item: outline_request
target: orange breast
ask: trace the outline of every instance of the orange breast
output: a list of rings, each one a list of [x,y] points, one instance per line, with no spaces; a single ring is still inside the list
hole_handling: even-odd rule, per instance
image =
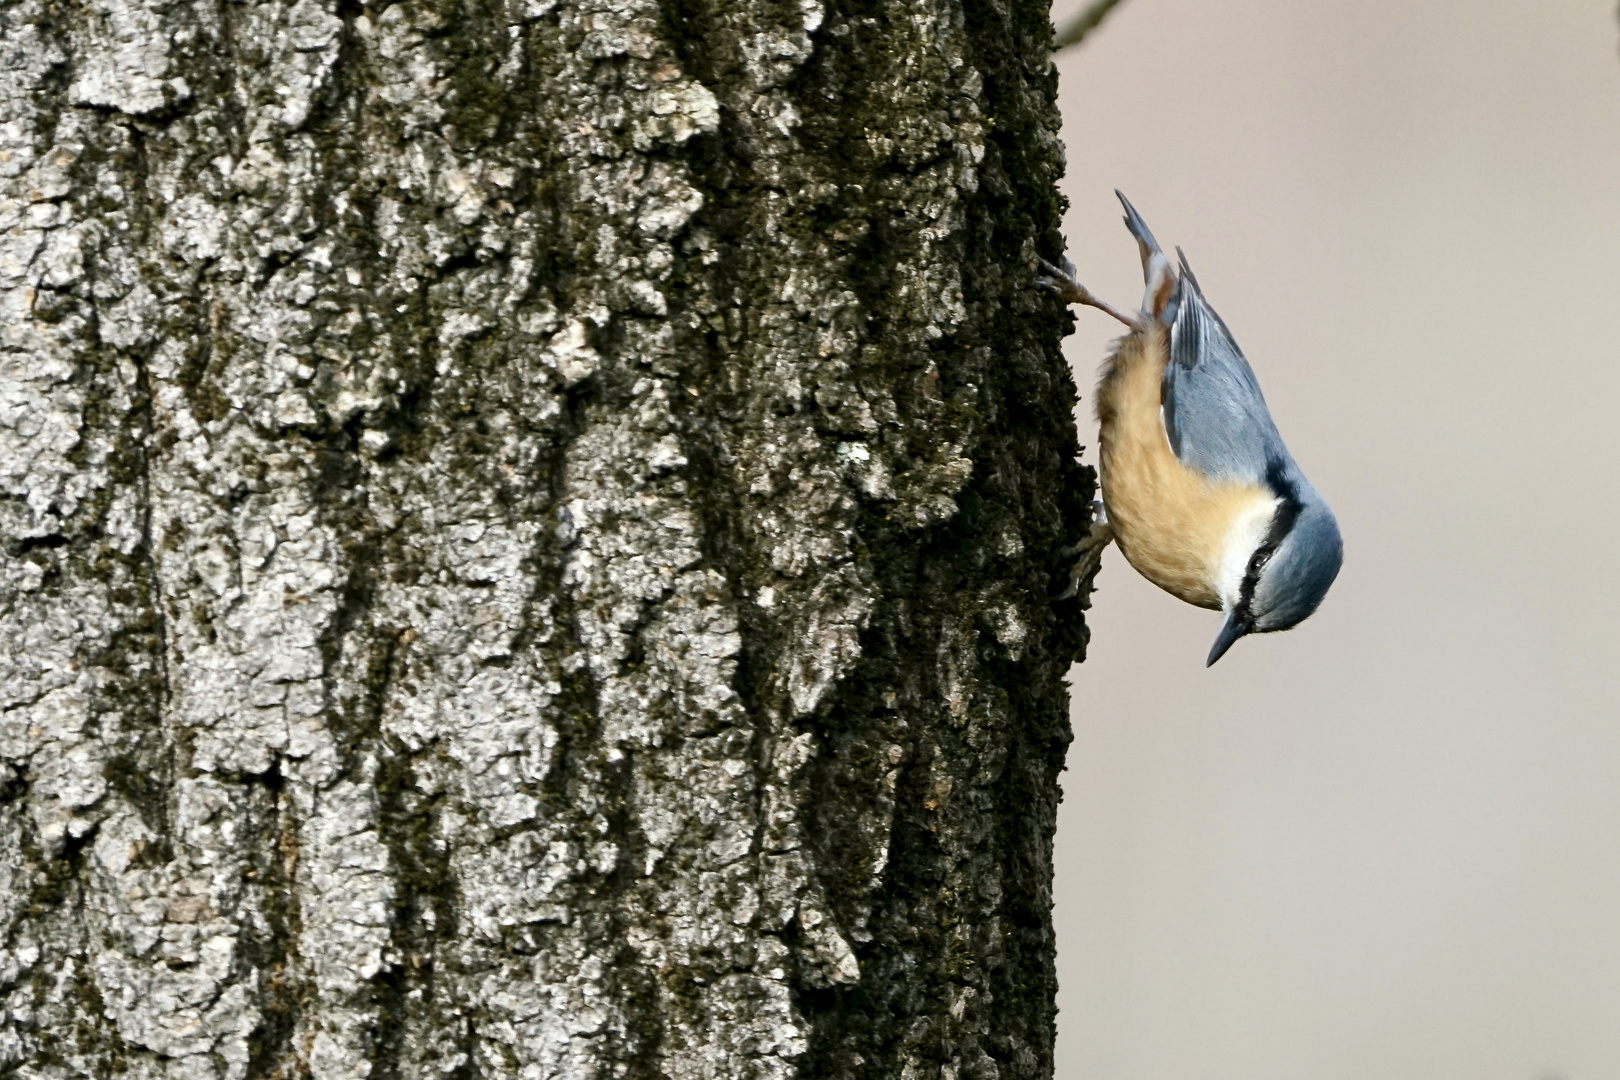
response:
[[[1168,358],[1168,333],[1158,324],[1124,338],[1104,369],[1097,396],[1097,413],[1100,424],[1100,469],[1104,503],[1117,543],[1131,565],[1148,580],[1188,603],[1217,610],[1221,608],[1219,579],[1223,556],[1236,522],[1275,503],[1273,497],[1259,485],[1212,481],[1181,463],[1172,450],[1163,424],[1160,396],[1164,368]]]

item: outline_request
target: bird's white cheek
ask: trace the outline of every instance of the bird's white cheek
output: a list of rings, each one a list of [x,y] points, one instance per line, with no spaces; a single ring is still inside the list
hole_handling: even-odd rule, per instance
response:
[[[1224,609],[1230,611],[1239,601],[1243,579],[1251,556],[1264,540],[1269,529],[1277,503],[1275,499],[1262,499],[1245,506],[1234,518],[1226,533],[1216,576],[1216,587]]]

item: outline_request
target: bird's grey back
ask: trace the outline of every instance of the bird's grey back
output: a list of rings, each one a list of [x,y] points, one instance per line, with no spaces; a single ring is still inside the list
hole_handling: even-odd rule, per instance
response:
[[[1213,479],[1263,483],[1279,469],[1298,472],[1271,417],[1253,371],[1222,320],[1207,303],[1183,255],[1170,332],[1170,360],[1165,369],[1163,393],[1164,424],[1173,450],[1183,463]]]

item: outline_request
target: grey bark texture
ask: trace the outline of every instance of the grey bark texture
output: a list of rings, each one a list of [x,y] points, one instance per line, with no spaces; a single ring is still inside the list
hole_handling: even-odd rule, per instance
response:
[[[1068,316],[1031,286],[1036,252],[1057,256],[1060,159],[1047,9],[1035,0],[429,0],[362,6],[349,0],[6,0],[0,4],[0,1016],[0,1077],[1010,1078],[1050,1076],[1054,1017],[1051,839],[1068,724],[1064,673],[1086,641],[1080,600],[1057,601],[1093,486],[1073,439],[1074,388],[1057,346]]]

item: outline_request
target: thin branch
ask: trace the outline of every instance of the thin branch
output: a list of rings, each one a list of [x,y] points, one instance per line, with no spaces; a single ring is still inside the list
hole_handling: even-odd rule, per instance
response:
[[[1053,53],[1078,44],[1092,31],[1097,28],[1122,0],[1095,0],[1087,8],[1056,32],[1053,44]]]

